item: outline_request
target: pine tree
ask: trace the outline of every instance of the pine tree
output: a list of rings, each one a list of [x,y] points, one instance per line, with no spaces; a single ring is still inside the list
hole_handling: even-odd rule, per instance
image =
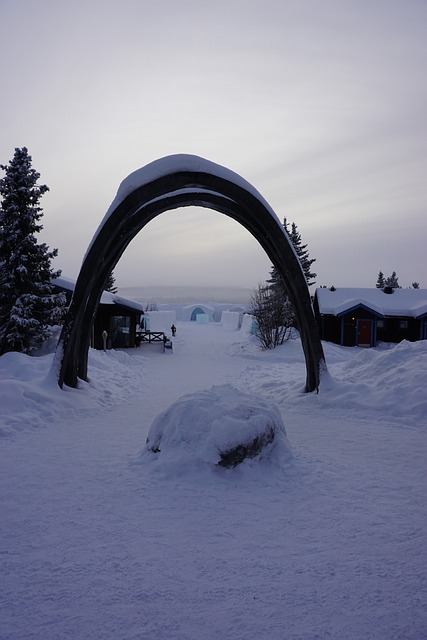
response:
[[[104,290],[113,294],[116,294],[118,289],[115,285],[115,278],[113,274],[113,272],[111,272],[107,280],[105,285]]]
[[[376,288],[378,288],[383,289],[385,285],[384,275],[382,271],[380,270],[378,274],[378,276],[376,284]]]
[[[290,239],[301,264],[308,286],[309,286],[315,283],[316,273],[311,272],[311,266],[317,259],[309,259],[309,254],[307,248],[307,244],[302,245],[301,235],[298,230],[297,226],[293,221],[291,224],[291,231],[289,231],[289,227],[286,216],[283,222],[284,229]],[[273,266],[270,272],[270,277],[267,282],[279,298],[287,299],[288,295],[282,278],[275,267]]]
[[[413,281],[411,286],[415,289],[419,289],[420,287],[420,286],[419,282],[415,281]]]
[[[285,285],[281,276],[275,266],[272,266],[270,273],[270,277],[267,282],[271,291],[270,293],[280,300],[287,300],[288,294]],[[290,236],[290,234],[286,216],[283,221],[283,226],[285,231],[288,236]]]
[[[384,286],[392,288],[402,288],[399,286],[397,274],[394,270],[391,275],[384,280]]]
[[[283,343],[289,334],[289,329],[295,322],[295,313],[282,277],[273,265],[270,272],[270,277],[267,281],[267,286],[259,285],[258,290],[254,291],[251,301],[251,313],[256,317],[258,329],[257,334],[263,348],[272,348]],[[301,236],[295,223],[291,223],[291,232],[285,216],[283,223],[283,227],[291,242],[298,257],[308,285],[314,284],[314,278],[318,275],[310,270],[316,259],[310,259],[306,244],[302,244]]]
[[[315,261],[317,259],[309,259],[309,254],[307,248],[307,244],[302,244],[301,235],[298,230],[297,225],[293,222],[291,226],[291,232],[292,233],[288,234],[299,259],[308,285],[309,286],[315,283],[315,278],[317,277],[317,273],[311,272],[311,266]]]
[[[49,251],[46,244],[38,244],[35,235],[43,228],[39,222],[43,214],[39,202],[43,194],[49,190],[46,185],[36,185],[40,175],[32,167],[32,159],[26,147],[21,148],[16,148],[14,156],[8,165],[0,165],[5,174],[0,180],[0,195],[2,199],[0,207],[0,355],[10,351],[30,352],[50,336],[52,332],[51,327],[61,320],[65,306],[65,296],[61,294],[54,294],[51,279],[60,276],[60,271],[52,271],[50,262],[57,254],[57,250]]]

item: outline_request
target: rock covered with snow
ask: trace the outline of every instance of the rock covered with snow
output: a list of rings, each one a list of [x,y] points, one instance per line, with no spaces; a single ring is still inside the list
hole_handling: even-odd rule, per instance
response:
[[[280,411],[275,404],[266,402],[263,398],[241,392],[230,385],[223,385],[184,396],[175,402],[155,419],[148,434],[144,454],[159,456],[164,463],[183,463],[195,461],[233,468],[245,460],[258,457],[264,459],[269,457],[273,450],[283,459],[289,458],[291,453]]]

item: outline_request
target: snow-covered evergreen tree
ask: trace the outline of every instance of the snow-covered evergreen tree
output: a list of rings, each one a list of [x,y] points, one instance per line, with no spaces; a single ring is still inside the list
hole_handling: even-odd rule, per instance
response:
[[[376,284],[376,288],[380,288],[380,289],[384,288],[385,284],[384,275],[382,271],[380,270],[378,274],[378,276]]]
[[[256,317],[258,328],[257,334],[263,348],[272,348],[283,342],[289,334],[289,327],[295,323],[295,313],[282,277],[273,265],[270,272],[270,277],[267,281],[267,286],[259,285],[258,290],[254,291],[251,301],[251,313]],[[284,229],[290,239],[298,257],[308,285],[314,284],[315,273],[311,272],[311,266],[316,259],[310,259],[306,244],[302,244],[301,236],[295,223],[291,223],[291,231],[285,216],[283,223]]]
[[[287,300],[288,294],[284,283],[282,277],[279,273],[275,266],[272,266],[270,273],[270,277],[267,281],[272,294],[280,300]],[[283,223],[283,226],[286,233],[290,238],[290,234],[287,219],[285,216]]]
[[[43,228],[39,222],[43,214],[39,202],[41,197],[49,188],[45,185],[36,185],[40,175],[32,167],[32,160],[26,147],[15,149],[14,158],[6,165],[0,165],[5,175],[0,181],[0,355],[10,351],[18,351],[29,353],[51,335],[51,327],[61,320],[65,306],[65,294],[54,294],[51,279],[60,276],[60,271],[51,271],[51,259],[57,255],[57,250],[49,251],[46,244],[38,244],[35,235]]]
[[[292,221],[291,228],[291,232],[289,236],[299,259],[308,285],[309,286],[315,283],[315,278],[317,277],[317,273],[311,272],[311,266],[315,261],[317,259],[309,259],[309,253],[307,249],[307,244],[302,244],[301,235],[298,230],[297,225]]]
[[[309,259],[309,253],[307,249],[307,244],[302,244],[301,234],[299,232],[297,226],[293,221],[291,224],[291,229],[290,231],[286,216],[283,222],[284,229],[290,239],[301,264],[308,286],[314,284],[317,274],[311,271],[311,266],[317,259]],[[273,266],[270,272],[270,278],[266,281],[279,297],[287,298],[287,294],[285,286],[281,277],[276,268]]]
[[[384,280],[384,286],[392,288],[400,288],[397,275],[395,271],[393,271],[391,275]]]

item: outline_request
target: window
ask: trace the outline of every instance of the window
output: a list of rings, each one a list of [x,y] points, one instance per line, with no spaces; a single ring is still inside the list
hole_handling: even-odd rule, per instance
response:
[[[379,319],[378,321],[377,319],[377,328],[382,328],[380,329],[384,328],[385,324],[384,326],[384,321],[383,319]]]
[[[408,327],[408,322],[405,320],[401,320],[399,323],[399,328],[402,329],[407,329]]]
[[[123,329],[128,329],[130,326],[130,317],[128,316],[114,316],[113,318],[114,328],[117,329],[121,329],[123,332]]]

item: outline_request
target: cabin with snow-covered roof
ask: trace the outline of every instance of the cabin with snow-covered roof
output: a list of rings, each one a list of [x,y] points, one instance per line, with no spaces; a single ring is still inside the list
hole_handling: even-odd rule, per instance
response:
[[[371,347],[380,342],[399,342],[403,340],[415,341],[427,339],[427,290],[423,289],[363,288],[330,288],[316,288],[313,305],[315,315],[318,325],[321,339],[345,346],[358,346]]]
[[[106,331],[108,335],[107,340],[107,348],[119,348],[134,347],[138,345],[137,328],[144,313],[144,309],[142,305],[134,301],[115,294],[104,291],[102,294],[95,318],[91,339],[91,347],[98,349],[104,349],[103,332]],[[61,276],[52,281],[55,290],[59,292],[64,292],[67,298],[69,304],[75,287],[75,281]]]

